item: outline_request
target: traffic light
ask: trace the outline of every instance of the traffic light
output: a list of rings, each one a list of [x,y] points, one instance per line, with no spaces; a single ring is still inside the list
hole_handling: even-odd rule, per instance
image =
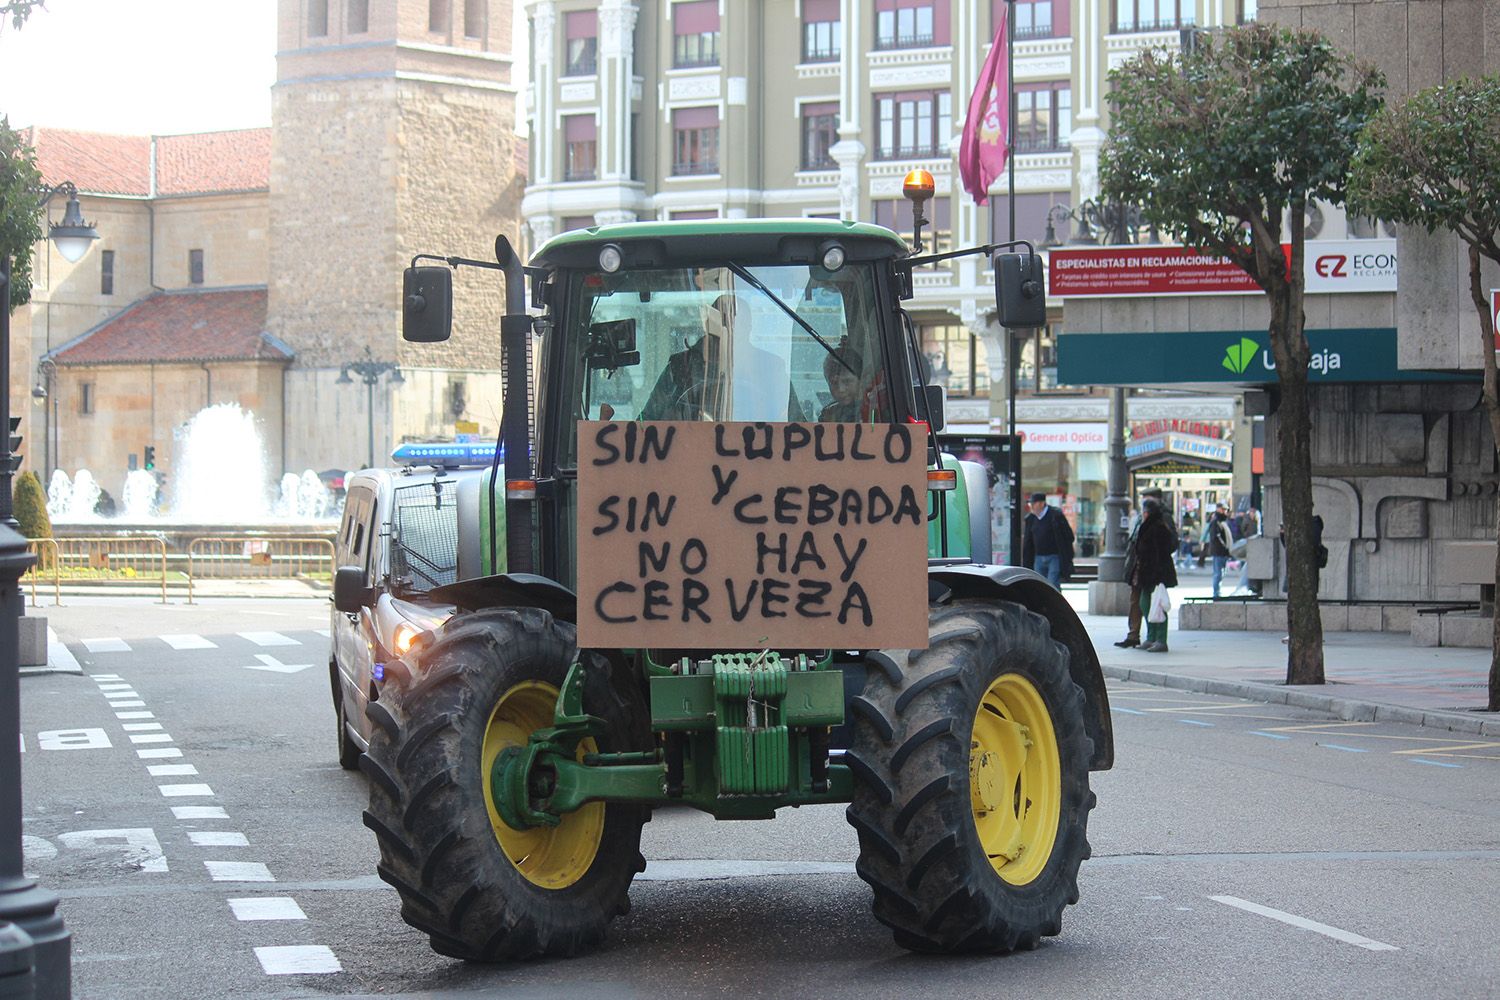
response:
[[[148,445],[143,448],[144,456],[144,469],[149,471],[155,469],[155,447],[152,445]]]
[[[21,417],[12,415],[9,419],[9,427],[8,450],[10,458],[10,472],[15,472],[21,463],[22,457],[19,452],[23,438],[18,432]]]

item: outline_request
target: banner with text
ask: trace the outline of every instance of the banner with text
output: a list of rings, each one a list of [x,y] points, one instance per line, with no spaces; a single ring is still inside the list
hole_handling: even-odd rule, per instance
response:
[[[1060,248],[1050,252],[1048,271],[1049,295],[1056,297],[1077,296],[1102,297],[1181,295],[1264,294],[1244,270],[1224,259],[1200,250],[1176,246],[1115,246],[1092,248]],[[1396,240],[1390,239],[1308,241],[1305,245],[1304,272],[1307,293],[1395,292],[1397,279]],[[1290,256],[1290,244],[1282,248]]]
[[[719,648],[924,648],[927,643],[926,443],[915,426],[814,423],[615,422],[579,423],[578,506],[578,636],[580,647]]]

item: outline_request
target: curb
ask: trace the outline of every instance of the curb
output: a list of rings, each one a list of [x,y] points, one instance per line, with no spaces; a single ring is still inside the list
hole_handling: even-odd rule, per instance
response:
[[[1103,665],[1102,670],[1106,677],[1160,687],[1241,698],[1268,703],[1282,704],[1328,714],[1341,720],[1391,722],[1423,726],[1476,735],[1500,737],[1500,716],[1494,716],[1422,709],[1313,693],[1302,689],[1247,682],[1219,680],[1115,666]]]

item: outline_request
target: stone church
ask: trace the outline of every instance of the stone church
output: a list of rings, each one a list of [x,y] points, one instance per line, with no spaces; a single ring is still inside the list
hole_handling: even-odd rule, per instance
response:
[[[338,470],[388,463],[391,447],[407,440],[449,440],[460,433],[497,434],[501,400],[498,328],[503,289],[493,271],[456,273],[454,335],[447,344],[415,345],[400,340],[401,270],[419,252],[490,259],[497,234],[516,239],[526,160],[524,141],[515,134],[518,89],[512,78],[510,0],[278,0],[277,79],[271,93],[272,128],[171,136],[104,135],[34,126],[28,131],[47,185],[72,181],[100,238],[77,263],[69,263],[46,241],[36,248],[33,300],[13,315],[12,412],[24,416],[25,466],[42,474],[88,468],[115,495],[128,470],[153,464],[169,480],[190,418],[207,405],[234,402],[257,416],[268,473]],[[371,376],[340,378],[346,364],[373,361],[386,369]],[[61,218],[62,196],[48,204],[49,222]]]

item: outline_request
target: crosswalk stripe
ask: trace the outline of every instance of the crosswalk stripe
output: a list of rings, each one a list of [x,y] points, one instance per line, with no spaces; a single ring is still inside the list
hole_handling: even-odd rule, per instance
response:
[[[218,648],[217,644],[199,635],[193,634],[173,634],[159,636],[163,641],[175,650],[211,649]]]
[[[132,649],[123,639],[116,637],[105,637],[101,638],[86,638],[81,641],[89,653],[111,652],[128,652]]]
[[[272,631],[264,632],[242,632],[236,634],[260,647],[270,647],[300,645],[300,642],[281,633]]]
[[[251,897],[228,900],[235,918],[240,921],[281,920],[307,920],[306,915],[292,897]]]
[[[213,881],[260,882],[275,882],[274,878],[265,864],[256,862],[224,861],[203,861]]]
[[[182,754],[182,749],[174,747],[168,747],[164,748],[154,748],[140,749],[136,751],[138,758],[145,759],[181,758]]]
[[[223,807],[217,806],[175,806],[170,809],[177,820],[228,819],[227,814]]]
[[[264,971],[269,975],[296,975],[337,973],[342,971],[342,966],[334,953],[327,946],[303,945],[289,946],[271,946],[255,947],[254,951]]]
[[[218,847],[239,846],[248,846],[248,840],[245,834],[239,832],[217,831],[194,831],[189,833],[189,839],[195,846],[214,846]]]

